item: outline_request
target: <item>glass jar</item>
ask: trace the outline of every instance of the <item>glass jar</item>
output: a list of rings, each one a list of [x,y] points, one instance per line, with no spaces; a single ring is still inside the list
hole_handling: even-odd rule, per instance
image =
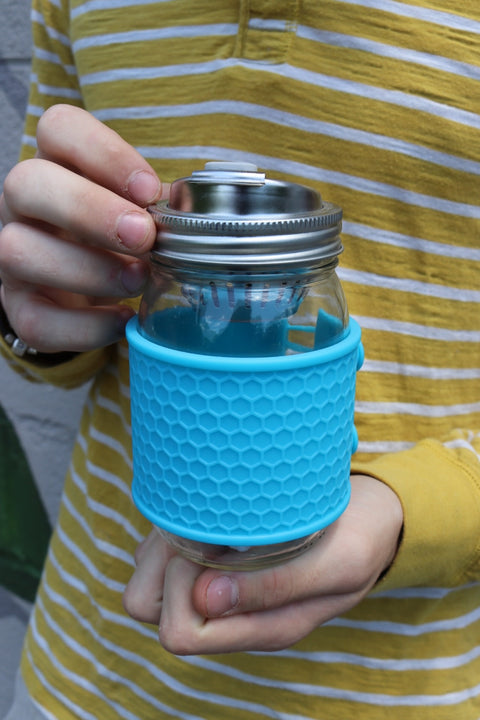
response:
[[[341,208],[325,202],[316,191],[305,186],[266,178],[255,166],[243,163],[207,163],[204,169],[172,183],[169,200],[150,208],[159,232],[151,257],[151,276],[141,302],[138,318],[127,332],[131,353],[140,352],[141,364],[132,372],[132,392],[142,384],[142,400],[137,401],[138,414],[149,413],[136,431],[133,405],[134,467],[133,496],[139,507],[176,549],[194,562],[223,568],[252,569],[284,561],[306,550],[345,508],[349,497],[348,471],[353,437],[353,398],[334,440],[342,456],[342,467],[329,478],[321,467],[307,469],[302,456],[309,437],[311,466],[324,454],[329,430],[318,410],[324,399],[316,380],[300,379],[341,358],[346,353],[355,357],[348,373],[356,374],[359,333],[352,340],[345,296],[335,270],[341,250]],[[311,428],[306,428],[309,414],[316,419]]]

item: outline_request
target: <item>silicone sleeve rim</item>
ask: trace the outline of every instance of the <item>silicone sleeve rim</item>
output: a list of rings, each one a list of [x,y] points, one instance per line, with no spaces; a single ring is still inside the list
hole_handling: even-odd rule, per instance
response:
[[[274,357],[233,357],[190,353],[165,347],[146,338],[142,333],[137,315],[127,322],[126,332],[127,340],[137,351],[146,356],[185,367],[232,372],[269,372],[277,370],[307,367],[334,361],[353,351],[355,347],[360,346],[361,332],[360,325],[351,317],[345,335],[339,342],[325,348],[290,355]],[[359,367],[363,361],[363,350],[359,350]]]

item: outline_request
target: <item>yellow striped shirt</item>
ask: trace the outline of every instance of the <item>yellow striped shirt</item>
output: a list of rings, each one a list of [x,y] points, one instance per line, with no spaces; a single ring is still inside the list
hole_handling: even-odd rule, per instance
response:
[[[351,312],[363,328],[366,361],[358,377],[356,420],[360,441],[352,469],[376,475],[399,493],[405,512],[405,531],[396,562],[374,592],[347,615],[333,620],[290,649],[273,654],[249,653],[207,657],[174,657],[157,644],[155,629],[130,620],[122,609],[121,594],[133,570],[133,550],[150,528],[132,505],[128,367],[126,344],[83,355],[56,369],[40,371],[20,361],[22,372],[67,387],[95,376],[68,474],[60,514],[24,649],[23,672],[33,698],[59,720],[167,719],[198,720],[343,720],[354,717],[376,720],[477,720],[480,716],[480,75],[480,5],[474,0],[75,0],[34,0],[32,14],[35,49],[32,83],[24,136],[24,157],[34,154],[36,121],[46,107],[64,101],[83,106],[137,147],[165,181],[186,175],[209,160],[251,160],[272,176],[309,184],[344,209],[344,251],[339,272]]]

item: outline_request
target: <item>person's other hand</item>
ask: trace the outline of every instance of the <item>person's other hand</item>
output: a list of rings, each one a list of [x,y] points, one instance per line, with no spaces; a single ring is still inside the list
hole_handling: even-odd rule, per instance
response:
[[[3,225],[0,235],[0,254],[1,300],[13,328],[24,341],[41,352],[84,351],[111,344],[123,335],[125,323],[132,311],[118,303],[122,299],[139,295],[147,276],[147,265],[143,257],[152,246],[156,233],[153,221],[145,207],[162,196],[162,186],[151,166],[115,132],[81,109],[66,105],[58,105],[47,110],[39,121],[37,134],[38,151],[35,159],[23,161],[14,167],[6,178],[0,204],[0,219]]]
[[[201,654],[243,651],[274,651],[288,647],[306,636],[319,625],[350,610],[366,596],[395,557],[403,522],[403,513],[399,499],[389,487],[369,476],[352,476],[352,498],[345,512],[307,552],[295,559],[273,568],[251,572],[226,572],[198,566],[175,554],[154,530],[138,548],[136,558],[137,568],[125,591],[124,607],[131,616],[143,622],[158,624],[160,643],[174,654]]]

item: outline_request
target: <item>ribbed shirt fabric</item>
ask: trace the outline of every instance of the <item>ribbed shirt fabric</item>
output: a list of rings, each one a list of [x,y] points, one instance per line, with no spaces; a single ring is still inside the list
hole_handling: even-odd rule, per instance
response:
[[[80,356],[58,367],[45,369],[11,358],[27,377],[69,387],[94,377],[68,474],[58,521],[28,633],[22,661],[23,674],[34,700],[58,720],[155,720],[177,718],[184,720],[361,720],[479,720],[480,711],[480,5],[474,0],[162,0],[34,0],[32,17],[35,49],[30,100],[26,120],[23,157],[34,155],[36,122],[45,108],[61,101],[83,106],[137,148],[166,182],[189,174],[209,160],[253,161],[270,175],[310,185],[344,209],[343,252],[339,272],[352,316],[362,325],[366,359],[357,381],[356,424],[360,441],[351,469],[376,476],[399,493],[406,517],[402,542],[393,566],[368,598],[347,614],[324,625],[290,649],[275,653],[249,653],[204,657],[174,657],[158,646],[155,628],[135,622],[122,609],[121,594],[132,573],[134,547],[151,529],[132,504],[128,358],[126,343]]]

